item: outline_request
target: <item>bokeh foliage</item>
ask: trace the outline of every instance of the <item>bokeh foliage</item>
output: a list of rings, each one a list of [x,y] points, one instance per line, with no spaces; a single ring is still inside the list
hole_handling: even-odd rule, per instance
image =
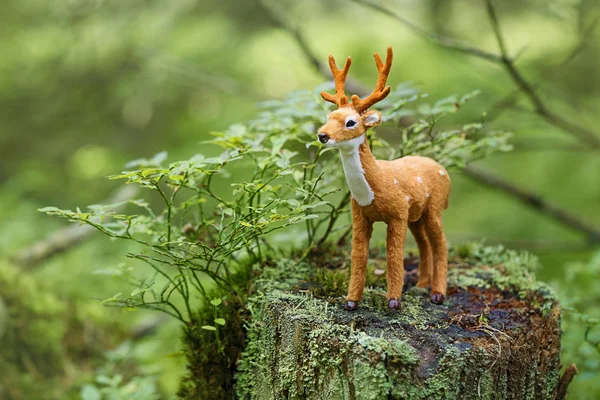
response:
[[[168,149],[170,160],[184,160],[199,151],[207,158],[218,157],[222,149],[203,142],[216,139],[209,133],[252,118],[256,101],[282,97],[290,91],[315,87],[323,81],[292,37],[262,7],[273,2],[188,0],[168,3],[148,1],[7,1],[0,6],[0,72],[0,183],[0,249],[7,257],[62,225],[58,219],[42,218],[34,211],[51,203],[70,210],[106,198],[119,184],[101,177],[119,172],[127,161]],[[481,165],[573,212],[594,226],[600,223],[598,172],[600,164],[596,149],[578,149],[572,137],[528,111],[530,104],[520,96],[511,108],[498,107],[498,101],[516,92],[509,77],[498,65],[441,48],[424,39],[389,17],[349,1],[278,2],[289,24],[297,26],[320,60],[332,51],[336,57],[353,56],[351,76],[367,84],[375,78],[371,52],[393,44],[397,60],[389,80],[395,86],[409,78],[420,91],[431,93],[430,105],[452,93],[482,92],[441,124],[449,131],[482,120],[482,112],[487,111],[483,132],[493,129],[514,132],[514,152],[487,157]],[[599,14],[593,0],[511,1],[495,2],[508,48],[517,58],[517,64],[556,113],[589,128],[598,127],[598,71],[595,58],[600,40],[598,33],[587,29]],[[596,247],[585,244],[581,235],[503,195],[478,185],[454,170],[451,209],[444,217],[448,237],[453,243],[482,238],[536,251],[545,267],[537,276],[551,282],[567,297],[579,293],[576,288],[593,281],[587,273]],[[132,293],[123,281],[131,272],[137,279],[145,273],[144,266],[128,262],[122,267],[124,253],[140,251],[136,243],[116,243],[97,236],[77,248],[46,262],[30,273],[66,302],[85,303],[92,309],[102,306],[93,298],[107,298],[116,293]],[[373,0],[430,31],[463,39],[491,51],[497,50],[482,2],[429,0],[417,3]],[[588,324],[578,317],[564,326],[572,329],[565,336],[565,361],[576,360],[583,371],[572,386],[578,399],[590,396],[589,384],[597,379],[599,350],[583,338]],[[177,389],[181,358],[171,357],[178,326],[167,322],[152,345],[146,342],[138,354],[151,365],[162,365],[161,386],[168,394]],[[382,158],[402,149],[402,130],[379,128],[377,140],[391,144],[389,153],[378,147]],[[589,302],[577,302],[589,316],[597,313],[596,291],[589,287]],[[563,66],[562,61],[584,37],[587,45]],[[112,312],[112,319],[131,321],[142,313]],[[324,120],[323,104],[314,103],[315,126]],[[160,210],[162,201],[157,192],[147,201],[151,210]],[[245,168],[231,164],[233,178],[249,175]],[[329,154],[323,154],[333,170],[340,162]],[[334,182],[331,189],[344,187],[342,180]],[[300,143],[292,150],[307,154]],[[230,190],[229,181],[217,190]],[[594,340],[594,327],[587,336]],[[106,273],[92,275],[95,269]],[[340,224],[348,222],[342,214]]]

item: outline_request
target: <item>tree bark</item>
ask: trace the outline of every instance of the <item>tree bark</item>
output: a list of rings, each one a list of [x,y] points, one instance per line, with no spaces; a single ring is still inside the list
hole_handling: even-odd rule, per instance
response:
[[[551,289],[536,281],[533,275],[534,258],[524,253],[479,247],[462,255],[455,255],[450,264],[448,297],[442,306],[431,304],[427,290],[415,288],[418,259],[406,259],[406,284],[400,312],[386,309],[383,270],[386,262],[375,256],[370,260],[366,294],[357,312],[342,310],[344,286],[347,273],[346,261],[336,266],[330,254],[313,260],[310,267],[298,266],[287,272],[266,272],[268,284],[251,301],[253,316],[248,332],[248,343],[241,361],[237,381],[237,397],[252,399],[545,399],[557,397],[560,363],[560,312],[558,303]]]

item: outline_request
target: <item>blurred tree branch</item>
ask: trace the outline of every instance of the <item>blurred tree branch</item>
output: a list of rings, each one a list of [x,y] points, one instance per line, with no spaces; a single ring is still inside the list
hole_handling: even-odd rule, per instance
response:
[[[558,114],[551,111],[542,100],[532,84],[528,82],[520,71],[515,65],[513,58],[509,57],[501,31],[496,13],[491,0],[485,0],[488,14],[500,51],[500,55],[490,53],[453,38],[442,36],[429,32],[406,20],[387,8],[365,0],[351,0],[386,15],[398,21],[429,41],[439,46],[490,61],[503,66],[520,93],[526,96],[534,108],[535,113],[549,123],[568,133],[587,145],[596,148],[600,148],[600,138],[592,131],[581,125],[568,121]]]
[[[275,26],[277,26],[290,33],[298,45],[302,53],[312,66],[316,70],[322,75],[329,78],[332,78],[331,72],[329,68],[326,64],[322,63],[312,50],[302,35],[298,28],[289,23],[280,9],[278,9],[277,3],[266,4],[266,0],[258,0],[257,3],[263,10]],[[346,82],[346,89],[350,92],[361,94],[366,94],[365,90],[361,85],[361,84],[351,77],[347,77]]]
[[[167,61],[155,62],[157,66],[159,66],[172,75],[170,79],[176,84],[187,86],[191,86],[199,88],[208,87],[213,90],[235,96],[235,95],[253,98],[258,98],[256,91],[246,83],[236,80],[225,74],[213,71],[210,72],[203,69],[201,65],[197,65],[188,61],[183,60],[171,55]]]
[[[553,78],[569,64],[587,47],[589,38],[592,35],[600,20],[600,18],[595,20],[586,27],[578,29],[580,37],[576,46],[564,57],[562,61],[554,65],[546,67],[543,72],[540,73],[538,78],[531,85],[534,90],[536,90],[541,86],[543,82],[546,82]],[[515,89],[514,91],[502,99],[496,102],[491,109],[497,111],[492,114],[488,112],[487,121],[497,118],[502,112],[504,110],[515,106],[519,97],[522,93],[519,89]]]
[[[534,112],[551,124],[574,136],[580,141],[595,148],[600,148],[600,140],[595,133],[582,126],[566,120],[559,115],[549,110],[538,94],[533,86],[524,77],[516,67],[513,61],[509,58],[504,40],[496,13],[491,0],[485,0],[489,19],[492,26],[501,55],[502,64],[519,90],[529,99],[534,108]]]
[[[516,200],[568,227],[586,235],[586,239],[591,243],[600,243],[600,230],[589,225],[576,216],[562,209],[547,202],[540,196],[532,192],[527,191],[499,177],[471,166],[467,166],[463,171],[467,176],[479,183],[496,188],[509,195]],[[545,115],[552,121],[561,121],[551,114],[547,109],[533,88],[523,77],[506,54],[504,41],[500,34],[499,28],[495,28],[496,35],[500,35],[499,44],[503,55],[491,58],[479,51],[466,51],[464,45],[461,50],[453,41],[434,41],[436,44],[503,64],[506,68],[510,68],[511,74],[520,91],[524,90],[534,97],[536,103],[540,104]],[[261,5],[272,18],[276,24],[291,33],[303,53],[317,71],[322,75],[330,78],[330,74],[327,68],[312,51],[299,31],[288,23],[282,15],[260,1]],[[361,0],[351,0],[363,4],[394,17],[404,23],[408,22],[384,8]],[[360,84],[354,81],[348,89],[359,96],[369,92]],[[422,36],[439,38],[439,35],[430,34],[410,22],[410,26],[422,33]],[[583,136],[574,134],[583,141],[585,136],[592,142],[599,140],[590,132],[588,133],[595,139],[589,139],[587,135]],[[563,63],[568,61],[577,54],[579,50],[573,55],[568,56]],[[489,16],[498,23],[495,14]],[[486,0],[490,6],[492,0]]]
[[[545,201],[542,197],[527,191],[496,176],[473,166],[469,165],[462,170],[472,179],[480,183],[497,189],[507,194],[525,204],[551,217],[562,224],[585,234],[589,242],[594,243],[600,242],[600,231],[587,224],[582,220],[566,211]]]
[[[162,315],[147,318],[140,321],[130,328],[129,334],[130,338],[135,341],[139,340],[154,334],[160,325],[168,320],[168,316],[164,314],[160,314]]]
[[[548,138],[544,138],[543,142],[537,138],[528,138],[530,139],[516,140],[511,141],[515,146],[514,153],[522,153],[536,151],[555,151],[567,153],[597,153],[599,149],[595,149],[583,146],[578,143],[565,143],[564,140],[559,140]],[[489,123],[489,120],[485,121]]]
[[[482,50],[466,42],[450,37],[437,34],[426,30],[407,20],[390,10],[378,4],[364,0],[350,0],[354,2],[370,8],[386,15],[396,20],[410,29],[418,35],[439,46],[474,56],[496,63],[500,63],[503,61],[501,56]]]
[[[65,251],[89,238],[97,230],[89,225],[70,225],[51,233],[44,239],[37,241],[32,245],[19,251],[13,258],[14,261],[25,268],[32,268],[55,255]],[[119,203],[133,198],[138,192],[136,188],[132,186],[124,186],[113,193],[104,203],[109,204]]]
[[[592,331],[593,326],[591,325],[587,327],[586,330],[584,337],[585,342],[592,346],[596,351],[600,352],[600,341],[594,340],[592,340],[589,336],[591,329]]]

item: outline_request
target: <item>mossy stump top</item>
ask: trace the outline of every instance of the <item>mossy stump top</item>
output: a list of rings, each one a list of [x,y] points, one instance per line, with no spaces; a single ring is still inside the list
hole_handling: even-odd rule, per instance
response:
[[[384,260],[375,253],[369,263],[368,288],[358,311],[350,312],[342,308],[349,262],[347,252],[325,253],[300,263],[282,262],[264,268],[250,303],[252,318],[249,325],[247,346],[239,365],[236,385],[238,397],[252,399],[552,399],[558,381],[560,346],[560,310],[553,292],[534,278],[533,271],[538,261],[528,254],[471,244],[453,251],[450,264],[448,297],[443,306],[430,303],[427,290],[415,288],[418,260],[412,256],[406,260],[406,284],[400,312],[386,309]]]

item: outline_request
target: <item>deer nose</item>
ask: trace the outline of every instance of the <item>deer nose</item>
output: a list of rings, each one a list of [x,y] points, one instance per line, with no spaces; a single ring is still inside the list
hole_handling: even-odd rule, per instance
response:
[[[321,143],[325,143],[331,138],[325,133],[318,133],[318,138]]]

